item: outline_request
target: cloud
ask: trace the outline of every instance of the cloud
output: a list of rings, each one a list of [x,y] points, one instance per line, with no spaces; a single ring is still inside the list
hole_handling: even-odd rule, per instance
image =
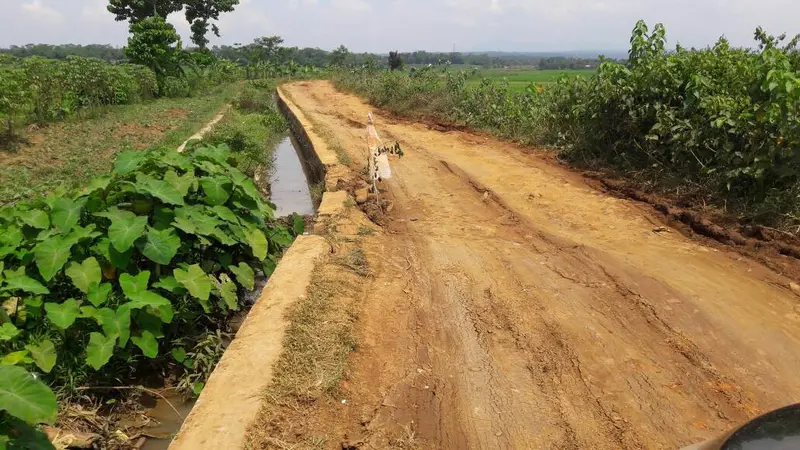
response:
[[[21,6],[24,14],[36,21],[50,23],[60,23],[63,19],[62,13],[44,4],[42,0],[34,0],[30,3],[23,3]]]
[[[209,36],[212,45],[246,43],[260,36],[281,35],[288,45],[332,49],[343,43],[353,51],[386,52],[390,49],[449,51],[455,46],[460,51],[504,50],[509,51],[627,50],[631,30],[638,19],[645,19],[651,26],[659,22],[665,23],[670,47],[678,42],[687,47],[712,45],[721,34],[727,36],[733,45],[753,46],[753,30],[759,25],[772,34],[800,32],[796,19],[800,12],[800,2],[795,0],[568,0],[242,0],[234,12],[222,14],[218,23],[222,37]],[[124,45],[128,36],[127,22],[114,22],[113,16],[105,10],[106,0],[0,0],[0,11],[10,12],[0,15],[0,46],[21,45],[33,42],[58,43],[105,43]],[[169,17],[187,44],[190,36],[189,27],[181,13]]]

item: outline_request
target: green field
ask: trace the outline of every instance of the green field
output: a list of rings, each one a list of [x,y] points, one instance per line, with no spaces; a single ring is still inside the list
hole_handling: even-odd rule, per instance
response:
[[[555,82],[563,74],[570,76],[588,76],[595,73],[595,69],[559,70],[514,69],[489,69],[478,71],[474,76],[470,77],[467,81],[468,86],[477,86],[483,78],[487,78],[499,81],[506,79],[512,90],[520,91],[523,90],[532,83],[537,84],[545,84]]]

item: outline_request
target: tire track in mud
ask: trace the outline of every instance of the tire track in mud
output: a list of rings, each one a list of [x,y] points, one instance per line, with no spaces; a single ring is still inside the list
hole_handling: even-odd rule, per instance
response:
[[[657,236],[641,210],[624,202],[570,184],[570,175],[498,141],[454,131],[440,133],[401,121],[382,122],[377,114],[380,135],[400,142],[407,156],[391,163],[395,177],[386,184],[384,194],[395,204],[383,233],[365,241],[365,250],[375,270],[371,293],[364,300],[359,350],[351,357],[351,374],[345,387],[352,401],[345,412],[320,405],[318,429],[297,432],[330,436],[330,442],[357,441],[360,448],[561,448],[566,449],[675,448],[719,434],[737,421],[800,396],[791,379],[800,368],[796,350],[800,345],[800,332],[779,320],[792,313],[798,300],[768,283],[779,276],[757,265],[705,249],[679,235]],[[356,162],[364,145],[360,117],[370,109],[353,97],[336,92],[325,81],[286,86],[299,107],[326,125]],[[767,294],[767,305],[757,302]]]

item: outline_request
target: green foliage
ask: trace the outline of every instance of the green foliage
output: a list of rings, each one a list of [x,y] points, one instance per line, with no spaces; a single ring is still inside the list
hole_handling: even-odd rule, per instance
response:
[[[336,67],[341,67],[346,65],[348,57],[350,56],[350,52],[344,45],[340,45],[339,47],[330,53],[329,57],[330,65]]]
[[[54,60],[37,57],[32,57],[20,60],[14,59],[0,66],[0,118],[4,117],[10,121],[29,118],[39,123],[62,118],[86,108],[135,103],[155,97],[158,93],[155,74],[147,68],[139,65],[131,64],[112,65],[98,59],[70,56],[63,60]]]
[[[45,435],[34,427],[41,423],[55,423],[57,409],[56,396],[45,384],[35,378],[23,368],[10,365],[0,365],[0,447],[5,448],[45,449],[54,449]]]
[[[218,21],[220,13],[233,11],[235,6],[239,4],[239,0],[160,0],[156,1],[150,0],[110,0],[107,9],[114,14],[117,21],[129,21],[132,25],[154,17],[165,20],[169,14],[184,10],[186,19],[192,31],[192,42],[204,49],[209,40],[205,37],[209,28],[209,20]],[[220,36],[218,26],[212,23],[211,29],[216,36]]]
[[[169,150],[120,154],[113,175],[73,193],[59,192],[43,198],[0,208],[0,302],[6,305],[6,315],[0,318],[0,354],[4,363],[41,371],[43,379],[59,386],[74,386],[95,379],[130,379],[132,365],[143,359],[164,365],[174,364],[172,343],[181,339],[183,348],[240,307],[237,290],[253,288],[256,272],[271,273],[274,261],[291,242],[291,232],[273,222],[273,209],[264,201],[252,180],[232,165],[229,148],[204,146],[179,154]]]
[[[234,103],[238,110],[229,112],[223,120],[214,126],[210,132],[204,137],[203,142],[213,145],[225,144],[230,148],[236,161],[236,165],[247,174],[254,175],[256,170],[268,173],[272,166],[272,160],[271,151],[274,146],[276,137],[281,135],[286,131],[287,127],[285,120],[279,111],[272,96],[275,84],[271,82],[262,84],[249,81],[237,97]]]
[[[180,63],[181,49],[180,37],[174,27],[161,16],[153,16],[131,23],[130,28],[131,36],[125,49],[126,56],[133,62],[150,68],[161,79],[167,76],[175,76],[181,73]]]
[[[402,70],[404,65],[402,58],[399,55],[399,51],[390,51],[388,59],[389,70],[391,71],[398,70]]]
[[[734,48],[723,38],[711,48],[667,51],[665,27],[658,25],[651,30],[641,21],[633,30],[628,62],[603,61],[592,76],[562,76],[556,83],[539,86],[531,84],[522,91],[512,88],[507,80],[485,79],[472,88],[466,82],[470,75],[430,67],[402,73],[375,70],[367,67],[338,71],[334,79],[338,86],[362,94],[372,102],[398,113],[429,117],[481,129],[525,143],[550,145],[560,148],[568,159],[583,166],[612,168],[654,182],[663,189],[687,193],[740,214],[745,219],[773,225],[799,216],[797,197],[800,192],[800,158],[796,155],[800,142],[800,55],[797,48],[799,37],[784,44],[785,36],[771,37],[759,28],[755,34],[759,49]]]

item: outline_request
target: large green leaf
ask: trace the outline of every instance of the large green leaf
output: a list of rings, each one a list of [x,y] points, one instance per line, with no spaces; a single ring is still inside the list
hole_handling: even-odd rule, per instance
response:
[[[40,273],[45,281],[49,281],[54,277],[67,261],[70,255],[72,244],[62,239],[56,237],[52,237],[40,243],[34,249],[35,260]]]
[[[142,291],[130,297],[131,301],[127,305],[132,309],[140,309],[147,308],[154,313],[165,323],[169,323],[173,320],[174,312],[172,306],[169,300],[152,291]]]
[[[69,265],[65,271],[66,275],[72,279],[74,285],[80,290],[85,293],[88,293],[91,285],[100,283],[102,280],[102,272],[99,264],[94,257],[89,257],[81,263],[73,262]]]
[[[155,197],[168,204],[179,205],[184,205],[183,195],[174,187],[165,181],[156,179],[152,177],[144,175],[139,175],[137,178],[136,188],[141,192],[147,193]]]
[[[187,195],[193,185],[196,181],[193,171],[187,172],[183,176],[179,176],[174,170],[168,170],[164,176],[164,181],[172,186],[184,197]]]
[[[113,288],[111,283],[104,282],[98,285],[99,284],[94,283],[90,285],[88,290],[87,297],[90,303],[96,307],[100,307],[107,301],[108,297],[111,292]]]
[[[236,280],[244,287],[248,290],[253,290],[255,285],[254,280],[254,272],[252,268],[245,262],[241,262],[238,266],[231,266],[227,268],[236,276]]]
[[[116,205],[106,210],[94,213],[94,216],[107,218],[111,221],[120,220],[131,219],[137,216],[130,211],[124,210],[119,209]]]
[[[236,215],[228,208],[224,206],[220,205],[216,205],[211,208],[213,212],[217,214],[218,217],[228,222],[238,225],[239,221]]]
[[[136,216],[129,212],[130,216],[113,219],[108,231],[108,236],[112,245],[120,253],[128,251],[132,246],[135,240],[142,236],[145,231],[147,223],[147,216]]]
[[[221,145],[200,147],[193,151],[193,155],[196,160],[207,160],[216,163],[215,166],[228,166],[227,161],[230,156],[230,150],[228,146],[224,144]]]
[[[98,370],[103,367],[110,359],[113,355],[114,348],[118,336],[114,335],[107,336],[101,333],[92,332],[87,347],[87,356],[86,360],[87,364],[96,370]]]
[[[170,227],[172,222],[175,218],[175,214],[171,207],[163,206],[157,206],[154,210],[152,218],[152,227],[158,230],[162,230]]]
[[[188,267],[187,270],[177,269],[177,268],[172,272],[175,279],[185,287],[193,297],[203,300],[207,300],[209,296],[212,286],[211,281],[208,276],[198,264],[195,264]]]
[[[15,248],[21,244],[24,237],[21,228],[15,225],[7,225],[4,229],[2,233],[0,233],[0,243],[4,244],[7,246]]]
[[[56,420],[57,408],[56,395],[43,383],[35,378],[23,368],[14,366],[0,366],[0,409],[7,411],[11,415],[31,424],[44,423],[52,423]]]
[[[84,206],[86,202],[85,198],[75,200],[63,197],[55,200],[51,213],[51,219],[52,225],[62,233],[69,231],[77,224]]]
[[[56,450],[55,446],[51,442],[46,433],[41,429],[35,425],[31,425],[19,419],[10,418],[7,423],[13,431],[13,439],[9,440],[7,448],[10,450],[16,450],[20,449],[29,450]],[[4,436],[0,435],[0,449],[7,450],[2,445],[2,440]]]
[[[230,310],[238,311],[239,309],[236,285],[228,278],[226,274],[222,274],[221,278],[221,282],[217,287],[217,291],[218,295],[224,302]]]
[[[117,158],[114,164],[114,169],[118,174],[123,175],[130,173],[137,169],[139,167],[146,157],[146,152],[126,151],[118,154]]]
[[[96,225],[90,224],[85,227],[82,227],[79,225],[74,226],[72,230],[64,238],[64,242],[73,245],[83,240],[92,239],[102,234],[94,230]]]
[[[26,224],[32,227],[39,229],[46,229],[50,227],[50,219],[46,211],[39,209],[32,209],[25,211],[17,211],[17,216]]]
[[[130,339],[134,344],[142,350],[143,354],[149,358],[156,358],[158,355],[158,343],[154,335],[149,331],[143,331],[141,336],[134,336]]]
[[[46,303],[44,305],[47,317],[53,325],[60,329],[64,330],[70,327],[75,321],[79,314],[79,303],[74,299],[67,299],[63,304],[51,303]]]
[[[24,365],[33,363],[33,360],[29,356],[29,351],[27,350],[23,350],[9,353],[3,356],[0,360],[0,366],[7,365]]]
[[[57,353],[53,342],[49,340],[44,340],[35,345],[33,344],[26,345],[26,349],[30,351],[30,354],[36,364],[43,372],[48,373],[51,371],[55,364],[57,359]]]
[[[252,227],[244,230],[248,243],[252,250],[253,255],[260,260],[264,260],[266,258],[268,249],[268,243],[265,234],[259,229],[255,227]]]
[[[38,294],[47,294],[51,292],[48,289],[38,281],[25,275],[21,275],[12,277],[5,280],[6,284],[3,288],[3,290],[12,291],[23,291]]]
[[[111,182],[112,178],[113,177],[107,176],[94,177],[85,188],[81,190],[81,195],[89,195],[93,193],[98,190],[105,190]]]
[[[197,234],[198,230],[191,218],[185,217],[176,216],[174,219],[173,225],[177,228],[188,234]]]
[[[0,342],[9,341],[16,337],[21,332],[11,323],[6,321],[0,328]]]
[[[222,176],[218,176],[214,177],[204,177],[200,178],[199,182],[205,194],[205,202],[211,205],[221,205],[225,203],[231,195],[232,189],[232,183],[229,178]]]
[[[128,341],[130,334],[130,326],[131,320],[129,307],[120,307],[115,311],[109,308],[103,308],[99,310],[94,314],[94,318],[102,328],[106,336],[118,336],[119,340],[118,344],[120,348],[124,348]]]
[[[159,264],[166,265],[170,263],[180,247],[181,241],[173,229],[157,230],[149,228],[146,235],[146,240],[141,240],[137,242],[138,249],[149,259]]]
[[[144,291],[147,289],[150,276],[150,271],[143,271],[135,276],[125,273],[121,274],[119,278],[119,282],[124,294],[129,298],[136,294]]]
[[[160,280],[152,285],[154,287],[165,290],[172,293],[179,293],[186,292],[186,289],[178,282],[174,276],[162,276]]]

